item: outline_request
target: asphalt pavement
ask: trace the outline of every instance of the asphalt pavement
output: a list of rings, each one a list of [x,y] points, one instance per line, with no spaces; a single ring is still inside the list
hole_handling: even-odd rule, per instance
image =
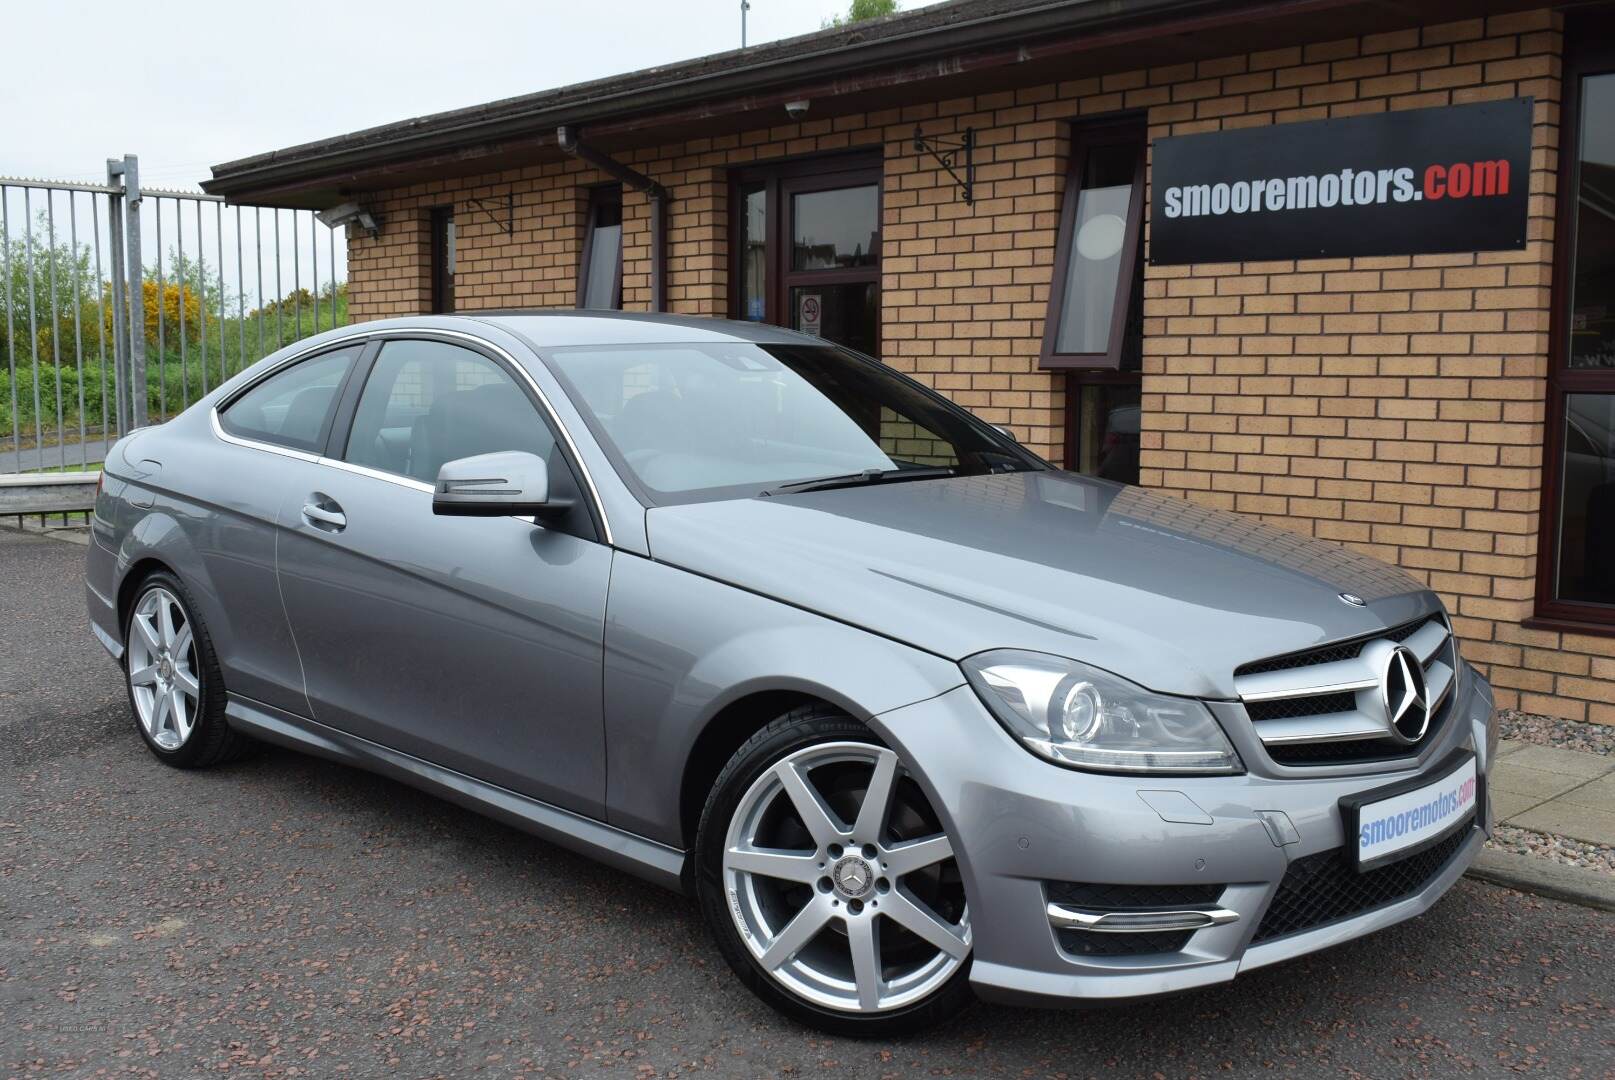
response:
[[[824,1038],[777,1017],[730,977],[689,902],[388,780],[277,749],[214,772],[177,772],[152,759],[136,735],[116,669],[86,630],[80,580],[82,547],[0,529],[0,1076],[179,1076],[236,1071],[256,1076],[734,1076],[1195,1077],[1285,1074],[1305,1076],[1615,1076],[1615,916],[1463,879],[1429,915],[1368,938],[1210,990],[1147,1003],[1059,1013],[978,1006],[949,1028],[897,1043]]]

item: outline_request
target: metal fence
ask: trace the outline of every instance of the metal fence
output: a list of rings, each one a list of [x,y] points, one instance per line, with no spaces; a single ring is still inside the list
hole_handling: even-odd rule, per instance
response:
[[[0,439],[0,474],[92,469],[121,432],[173,416],[234,373],[290,342],[346,322],[346,254],[343,233],[323,226],[311,211],[234,205],[201,193],[141,188],[135,156],[108,161],[106,184],[0,178]]]

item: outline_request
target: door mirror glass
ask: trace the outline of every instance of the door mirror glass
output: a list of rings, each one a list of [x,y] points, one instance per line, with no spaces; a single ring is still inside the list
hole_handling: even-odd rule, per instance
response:
[[[523,451],[503,451],[456,459],[445,463],[438,472],[433,497],[433,514],[449,516],[560,516],[572,506],[572,499],[563,497],[551,497],[547,462],[538,455]]]

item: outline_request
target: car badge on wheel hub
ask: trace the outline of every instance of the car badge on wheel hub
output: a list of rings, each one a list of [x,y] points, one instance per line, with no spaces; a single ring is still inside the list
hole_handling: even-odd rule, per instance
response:
[[[848,856],[837,863],[832,870],[832,880],[837,889],[846,896],[854,898],[860,897],[869,891],[873,883],[874,875],[869,865],[863,858],[856,856]]]

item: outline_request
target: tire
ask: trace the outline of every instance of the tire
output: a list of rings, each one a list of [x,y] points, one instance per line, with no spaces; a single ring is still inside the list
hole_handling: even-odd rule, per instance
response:
[[[225,716],[226,693],[222,673],[210,635],[187,588],[177,577],[166,571],[154,571],[141,581],[125,618],[123,670],[135,726],[150,751],[161,761],[175,768],[204,768],[235,760],[256,747],[255,742],[230,727]],[[184,711],[175,711],[176,697]],[[168,607],[166,624],[161,610]]]
[[[833,707],[809,704],[766,724],[735,752],[716,780],[702,812],[696,841],[695,880],[699,905],[725,959],[742,982],[777,1011],[809,1027],[835,1035],[890,1038],[917,1032],[949,1021],[972,1003],[969,911],[950,842],[925,796],[897,759],[867,728]],[[832,812],[816,815],[816,827],[799,808],[815,804]],[[888,794],[869,803],[887,810],[864,811],[870,790]],[[801,777],[811,794],[804,796],[791,777]]]

